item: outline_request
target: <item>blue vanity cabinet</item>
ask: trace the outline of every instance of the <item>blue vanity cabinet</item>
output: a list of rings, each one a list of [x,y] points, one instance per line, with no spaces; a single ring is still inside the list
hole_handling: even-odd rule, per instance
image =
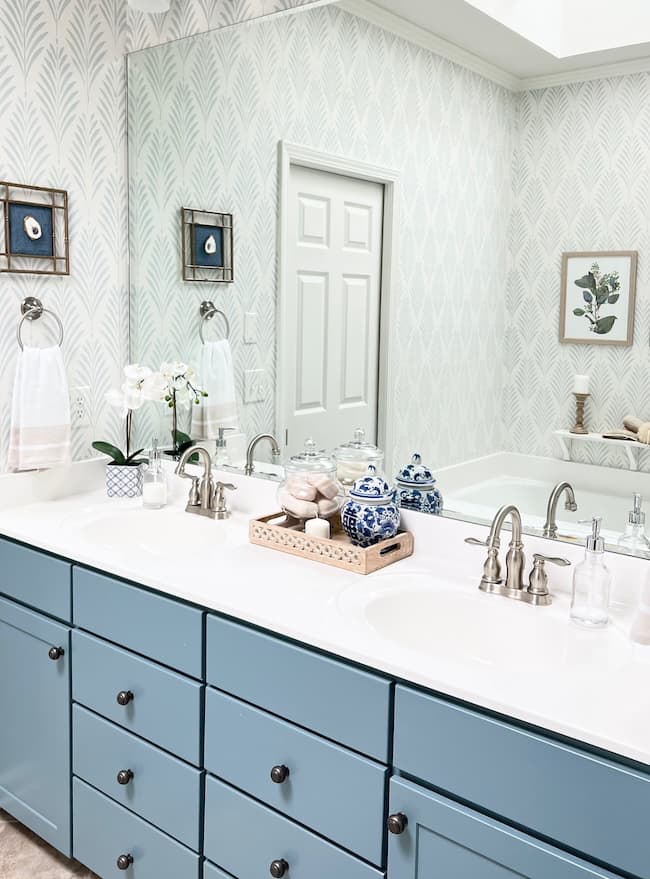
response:
[[[0,537],[0,594],[66,622],[71,622],[71,565],[67,562]]]
[[[70,750],[70,629],[65,626],[5,599],[0,599],[0,746],[0,806],[68,857],[71,851]]]
[[[398,832],[390,835],[388,861],[388,879],[434,879],[545,879],[616,879],[615,874],[596,867],[513,829],[490,818],[403,779],[393,778],[390,784],[390,820]]]

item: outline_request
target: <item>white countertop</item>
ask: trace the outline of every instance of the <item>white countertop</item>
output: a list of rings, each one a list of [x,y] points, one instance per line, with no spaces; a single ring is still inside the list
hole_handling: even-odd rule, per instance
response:
[[[173,503],[162,511],[143,511],[140,500],[109,500],[101,487],[81,491],[88,483],[101,484],[103,469],[95,463],[75,468],[72,475],[40,474],[0,477],[0,533],[33,546],[256,625],[396,677],[650,765],[650,648],[632,644],[628,634],[638,584],[649,568],[647,561],[608,554],[608,564],[615,578],[612,624],[605,631],[585,631],[568,621],[571,568],[549,570],[554,602],[550,608],[535,608],[478,592],[484,551],[463,544],[467,535],[485,536],[485,528],[447,519],[407,514],[404,521],[416,537],[413,557],[365,577],[247,543],[248,519],[277,510],[274,483],[227,473],[218,475],[239,487],[231,496],[234,518],[223,523],[184,513],[187,483],[172,476]],[[580,562],[583,551],[578,547],[526,537],[526,554],[542,551]]]

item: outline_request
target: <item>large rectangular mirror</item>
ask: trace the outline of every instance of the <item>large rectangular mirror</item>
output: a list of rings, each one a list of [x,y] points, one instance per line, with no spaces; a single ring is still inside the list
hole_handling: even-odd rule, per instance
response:
[[[502,503],[517,503],[528,531],[542,531],[553,487],[567,480],[575,490],[576,511],[565,492],[556,504],[559,538],[580,540],[589,528],[578,521],[600,514],[608,543],[614,548],[625,530],[634,492],[650,497],[650,451],[633,436],[609,440],[601,435],[623,432],[625,415],[647,416],[646,372],[649,354],[646,292],[638,287],[635,310],[630,266],[610,251],[632,251],[639,240],[633,220],[621,213],[617,227],[599,222],[599,213],[614,195],[608,169],[585,122],[590,111],[566,88],[516,93],[364,18],[362,5],[349,1],[252,21],[130,55],[129,60],[129,137],[132,360],[155,367],[171,359],[199,365],[202,339],[228,336],[233,358],[238,427],[243,439],[267,431],[276,435],[286,455],[299,450],[308,436],[329,450],[351,438],[357,427],[386,450],[386,474],[393,475],[418,451],[437,477],[446,513],[471,521],[488,522]],[[589,334],[590,308],[607,288],[610,313],[627,308],[620,344],[607,344],[606,333]],[[223,223],[210,216],[232,217],[232,283],[209,272],[224,250]],[[164,428],[153,408],[138,418],[143,443]],[[570,433],[576,422],[576,391],[584,390],[589,377],[584,417],[587,433]],[[585,332],[585,340],[562,342],[559,329],[564,306],[572,333]],[[603,250],[570,263],[562,288],[562,253]],[[184,210],[202,212],[194,230],[184,228]],[[630,307],[637,324],[632,343],[626,346]],[[586,155],[574,163],[575,149],[586,139]],[[198,278],[185,281],[187,260]]]

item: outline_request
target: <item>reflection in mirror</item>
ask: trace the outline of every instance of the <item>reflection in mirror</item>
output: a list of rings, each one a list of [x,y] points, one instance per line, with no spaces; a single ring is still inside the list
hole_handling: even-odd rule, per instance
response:
[[[622,423],[628,413],[646,419],[647,328],[628,338],[635,317],[631,272],[615,290],[612,239],[626,252],[639,241],[633,221],[611,225],[605,159],[590,163],[589,155],[615,149],[583,124],[614,98],[598,86],[515,93],[359,16],[356,5],[343,3],[296,10],[136,53],[129,57],[129,131],[132,360],[154,366],[179,359],[197,368],[213,416],[185,420],[182,430],[217,440],[216,427],[229,426],[227,459],[240,464],[250,437],[269,431],[279,438],[285,458],[301,449],[308,435],[328,451],[354,440],[356,429],[385,451],[385,471],[392,479],[419,452],[444,500],[445,514],[486,523],[505,502],[519,505],[526,531],[543,532],[553,487],[566,480],[574,489],[577,511],[561,496],[555,514],[559,539],[582,539],[589,529],[578,521],[602,514],[606,540],[616,545],[634,510],[634,493],[650,498],[650,453]],[[184,279],[181,208],[232,216],[232,283]],[[588,296],[599,299],[608,282],[605,318],[621,313],[619,345],[608,344],[607,334],[589,333]],[[590,253],[586,274],[560,282],[563,251]],[[570,316],[587,340],[560,343],[561,302]],[[154,410],[139,416],[140,439],[163,434]],[[570,433],[576,425],[576,391],[583,396],[585,433]],[[201,307],[206,301],[226,318],[202,321]]]

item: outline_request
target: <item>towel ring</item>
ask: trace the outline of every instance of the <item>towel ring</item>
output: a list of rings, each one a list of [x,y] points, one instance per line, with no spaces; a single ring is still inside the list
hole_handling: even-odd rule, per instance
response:
[[[225,338],[228,339],[230,335],[230,325],[227,317],[224,312],[216,308],[213,302],[205,300],[201,305],[199,311],[200,311],[201,321],[199,332],[200,339],[203,345],[205,343],[204,332],[205,322],[211,320],[218,315],[222,317],[225,324],[226,334]]]
[[[20,349],[24,351],[24,346],[21,335],[22,326],[26,320],[33,321],[40,319],[44,313],[52,316],[58,325],[59,335],[58,346],[61,347],[64,339],[64,330],[62,322],[56,313],[44,307],[41,300],[35,297],[26,297],[21,306],[21,311],[22,317],[19,322],[17,328],[17,339]]]

